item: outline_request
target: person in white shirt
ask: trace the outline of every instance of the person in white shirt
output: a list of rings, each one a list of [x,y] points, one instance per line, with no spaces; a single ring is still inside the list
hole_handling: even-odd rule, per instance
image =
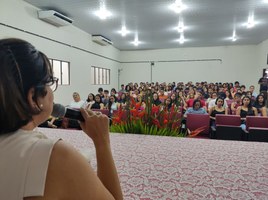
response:
[[[73,94],[73,101],[66,107],[69,107],[75,109],[79,109],[83,107],[85,103],[85,101],[81,100],[79,93],[75,92]]]

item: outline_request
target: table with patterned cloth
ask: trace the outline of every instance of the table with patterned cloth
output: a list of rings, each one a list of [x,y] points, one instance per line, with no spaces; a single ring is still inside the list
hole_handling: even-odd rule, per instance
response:
[[[124,195],[124,200],[150,200],[167,199],[171,200],[180,199],[187,199],[191,200],[202,199],[206,200],[213,199],[221,200],[226,199],[238,199],[242,200],[263,199],[268,199],[268,143],[229,141],[204,139],[180,138],[131,134],[123,134],[111,133],[111,141],[113,153]],[[81,131],[58,129],[50,129],[40,128],[41,131],[51,138],[61,138],[72,145],[79,150],[90,149],[94,152],[93,142]],[[91,161],[91,165],[96,169],[96,160],[94,154]]]

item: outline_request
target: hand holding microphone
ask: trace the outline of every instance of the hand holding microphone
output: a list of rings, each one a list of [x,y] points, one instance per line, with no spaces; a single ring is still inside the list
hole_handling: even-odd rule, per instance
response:
[[[53,110],[51,115],[54,117],[63,117],[71,119],[73,119],[81,121],[85,121],[80,111],[81,110],[70,109],[72,108],[67,108],[64,106],[60,104],[54,104],[53,106]]]
[[[71,119],[79,120],[81,123],[80,125],[84,132],[90,137],[91,137],[96,147],[100,145],[106,144],[110,144],[109,133],[109,120],[107,116],[102,114],[101,112],[96,112],[89,110],[82,109],[80,110],[82,111],[68,108],[60,104],[54,104],[53,106],[53,110],[51,115],[54,117],[63,117]]]

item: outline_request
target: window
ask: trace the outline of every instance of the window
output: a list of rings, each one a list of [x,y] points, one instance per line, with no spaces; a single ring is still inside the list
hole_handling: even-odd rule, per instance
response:
[[[70,85],[70,64],[69,62],[52,59],[49,59],[50,62],[52,66],[53,70],[53,75],[59,79],[58,84],[61,85]]]
[[[91,69],[91,83],[95,85],[106,85],[110,84],[110,69],[108,69],[92,66]]]

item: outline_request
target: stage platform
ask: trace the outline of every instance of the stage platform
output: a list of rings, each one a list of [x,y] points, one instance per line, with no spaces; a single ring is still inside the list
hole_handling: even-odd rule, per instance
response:
[[[216,140],[188,138],[181,138],[141,135],[111,133],[111,139],[112,149],[124,195],[124,200],[175,200],[183,199],[196,200],[200,199],[205,200],[215,199],[220,200],[231,199],[248,200],[257,199],[268,200],[268,143]],[[79,150],[94,152],[93,143],[82,131],[59,129],[52,129],[38,128],[50,138],[61,138],[72,145]],[[92,155],[91,165],[96,169],[96,162],[94,153]]]

